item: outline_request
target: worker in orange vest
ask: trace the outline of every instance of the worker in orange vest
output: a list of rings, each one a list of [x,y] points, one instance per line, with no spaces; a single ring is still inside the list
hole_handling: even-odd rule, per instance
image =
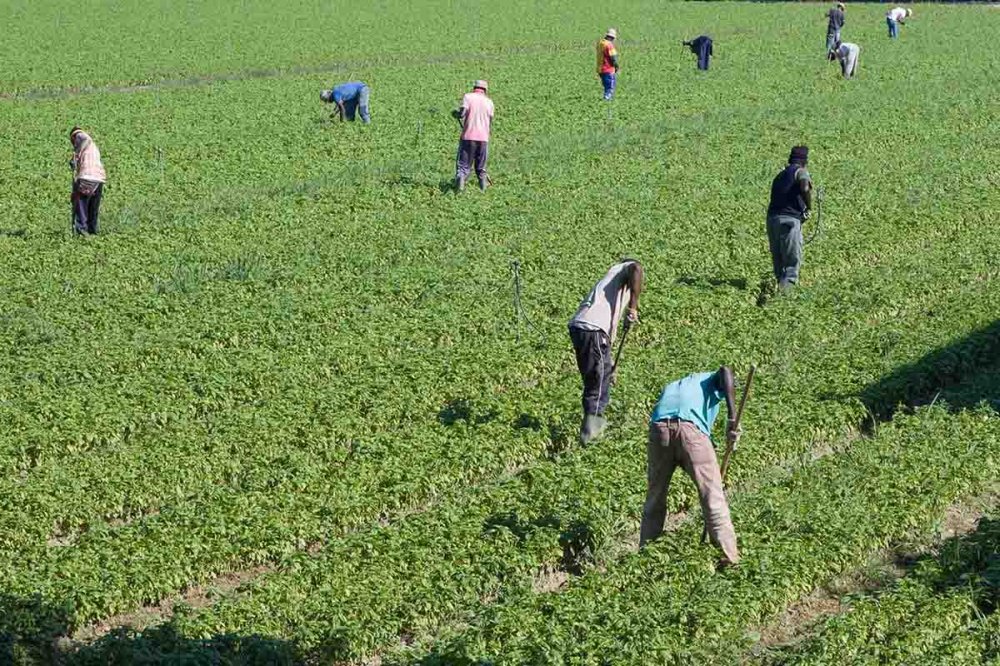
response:
[[[604,91],[603,96],[606,101],[613,98],[616,85],[616,78],[619,67],[618,53],[614,43],[617,37],[617,31],[613,28],[609,28],[604,37],[597,43],[597,72],[602,82]]]

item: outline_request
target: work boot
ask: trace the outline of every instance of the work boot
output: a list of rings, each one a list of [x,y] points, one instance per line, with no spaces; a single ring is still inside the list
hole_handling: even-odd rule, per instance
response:
[[[479,187],[481,191],[485,191],[487,188],[487,179],[485,178],[480,178],[479,181]]]
[[[586,414],[582,422],[580,437],[581,444],[585,445],[600,438],[606,427],[607,423],[606,419],[602,416],[594,414]]]
[[[465,186],[465,178],[457,177],[455,183],[456,190],[460,192],[464,190]]]

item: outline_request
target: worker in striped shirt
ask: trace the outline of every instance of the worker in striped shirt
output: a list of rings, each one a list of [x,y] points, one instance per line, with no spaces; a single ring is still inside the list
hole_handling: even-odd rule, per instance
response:
[[[616,86],[616,79],[619,68],[618,52],[614,43],[617,37],[617,31],[613,28],[609,28],[604,37],[597,43],[597,73],[602,82],[604,100],[609,100],[613,98]]]
[[[106,176],[99,149],[91,137],[79,127],[74,127],[70,133],[70,139],[74,152],[70,165],[74,173],[71,201],[74,233],[81,235],[93,235],[98,233],[99,213]]]

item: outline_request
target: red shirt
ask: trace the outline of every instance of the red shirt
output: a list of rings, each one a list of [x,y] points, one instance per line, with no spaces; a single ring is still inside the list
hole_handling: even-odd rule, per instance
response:
[[[618,55],[614,43],[610,40],[604,38],[597,43],[597,70],[599,74],[615,73],[616,69],[613,63],[613,58]]]

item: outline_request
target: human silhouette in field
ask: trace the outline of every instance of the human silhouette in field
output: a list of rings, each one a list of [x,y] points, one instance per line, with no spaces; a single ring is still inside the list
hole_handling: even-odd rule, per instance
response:
[[[462,127],[456,161],[456,175],[455,185],[457,190],[462,191],[474,166],[481,191],[485,191],[489,183],[487,171],[488,150],[492,124],[495,110],[493,101],[488,97],[488,81],[478,80],[474,83],[472,91],[464,95],[460,107],[452,112]]]
[[[703,515],[711,542],[722,549],[724,556],[723,565],[735,565],[740,559],[720,469],[711,438],[711,432],[722,401],[726,403],[728,415],[727,441],[734,445],[739,438],[740,431],[736,418],[733,375],[729,367],[723,366],[715,372],[695,373],[665,385],[650,418],[647,448],[647,495],[644,505],[640,536],[640,547],[661,535],[665,523],[667,494],[673,473],[679,465],[692,478],[698,490]]]
[[[73,229],[77,235],[93,235],[98,234],[99,216],[106,176],[99,149],[91,136],[79,127],[74,127],[70,133],[70,140],[73,147],[73,157],[70,163],[74,175],[71,198]]]
[[[779,290],[783,291],[798,282],[803,250],[802,224],[808,218],[812,204],[812,179],[806,168],[808,161],[808,146],[794,146],[791,151],[787,165],[772,181],[766,224],[773,271]]]
[[[590,291],[569,322],[569,332],[583,384],[582,406],[584,412],[580,435],[581,443],[586,444],[600,437],[607,424],[604,413],[610,401],[610,388],[615,380],[615,369],[612,361],[611,352],[621,320],[626,317],[625,329],[638,322],[638,304],[644,281],[643,267],[636,260],[627,260],[612,266]]]

